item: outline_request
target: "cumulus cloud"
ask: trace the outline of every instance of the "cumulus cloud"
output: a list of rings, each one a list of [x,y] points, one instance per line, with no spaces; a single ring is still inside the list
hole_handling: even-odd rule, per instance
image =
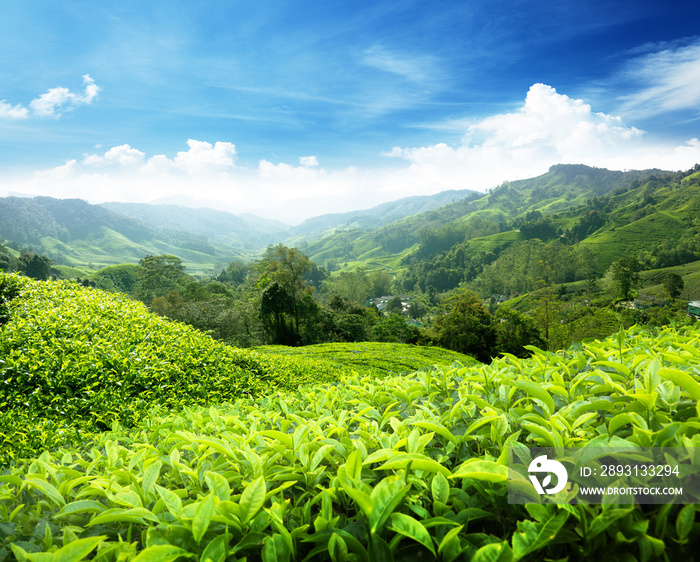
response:
[[[7,119],[26,119],[31,117],[46,118],[56,118],[66,112],[70,111],[79,106],[92,103],[101,89],[87,73],[83,77],[84,89],[83,93],[75,93],[64,87],[52,88],[29,103],[29,109],[20,104],[13,106],[5,100],[0,100],[0,118]]]
[[[305,157],[300,157],[299,160],[301,166],[306,167],[318,167],[319,165],[318,159],[314,156],[307,156]]]
[[[99,155],[95,154],[86,156],[82,162],[83,166],[92,166],[99,167],[110,166],[131,167],[143,165],[145,161],[145,154],[127,144],[119,146],[110,149],[103,155]]]
[[[593,111],[590,105],[557,92],[553,87],[543,84],[534,84],[528,92],[524,104],[514,112],[490,116],[469,125],[461,145],[455,147],[442,143],[426,147],[408,148],[395,147],[387,156],[402,158],[410,162],[408,167],[387,179],[383,188],[416,192],[429,188],[433,191],[454,188],[483,189],[497,185],[503,181],[534,176],[546,172],[551,165],[559,163],[578,163],[614,169],[650,168],[683,169],[700,160],[697,139],[692,139],[681,146],[661,145],[647,139],[643,131],[625,124],[620,117]]]
[[[26,119],[29,115],[29,111],[24,107],[20,104],[13,106],[5,100],[0,100],[0,119]]]
[[[173,162],[174,166],[191,174],[195,174],[204,172],[223,171],[233,168],[235,164],[236,149],[234,144],[227,142],[217,142],[213,145],[207,142],[200,141],[189,139],[187,143],[189,147],[189,151],[178,152]]]

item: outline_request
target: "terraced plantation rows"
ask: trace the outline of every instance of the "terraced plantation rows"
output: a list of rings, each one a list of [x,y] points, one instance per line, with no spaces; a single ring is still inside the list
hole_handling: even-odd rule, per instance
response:
[[[0,471],[0,558],[73,561],[278,560],[382,561],[387,560],[500,561],[523,560],[692,560],[700,534],[695,505],[510,505],[507,501],[507,455],[508,447],[547,446],[699,447],[700,329],[691,326],[649,330],[638,326],[609,339],[581,344],[558,354],[534,350],[531,358],[502,357],[489,365],[460,364],[429,367],[411,374],[366,374],[353,367],[339,372],[329,359],[233,350],[181,326],[152,316],[134,304],[68,284],[37,283],[4,276],[2,282],[19,293],[5,305],[10,319],[3,326],[0,372],[4,466]],[[19,449],[8,447],[8,431],[34,432]],[[50,398],[60,389],[70,388],[56,402]],[[105,422],[116,420],[109,431],[99,431]],[[29,397],[30,381],[40,391]],[[101,342],[108,333],[115,348]],[[90,412],[105,402],[97,417]]]

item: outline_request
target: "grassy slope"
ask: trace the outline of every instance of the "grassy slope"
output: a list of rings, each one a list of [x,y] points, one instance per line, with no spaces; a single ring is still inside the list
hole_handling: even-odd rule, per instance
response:
[[[682,300],[700,300],[700,260],[686,264],[660,269],[645,271],[640,273],[640,293],[647,294],[664,300],[668,298],[668,294],[664,286],[664,280],[669,273],[675,273],[681,276],[684,282],[684,288],[679,298]]]
[[[590,249],[597,258],[599,267],[604,270],[614,262],[622,257],[635,254],[640,250],[652,248],[665,239],[679,237],[684,228],[681,218],[668,212],[659,212],[628,224],[618,227],[611,225],[598,231],[580,243],[580,247]]]
[[[210,274],[234,260],[247,260],[253,257],[252,253],[218,243],[213,254],[185,248],[154,238],[136,242],[115,231],[103,226],[99,228],[98,234],[89,239],[78,239],[67,242],[62,242],[50,237],[42,237],[42,244],[48,255],[66,262],[70,266],[79,268],[92,267],[100,267],[125,263],[136,263],[147,255],[173,254],[179,257],[185,265],[188,272],[197,275]]]

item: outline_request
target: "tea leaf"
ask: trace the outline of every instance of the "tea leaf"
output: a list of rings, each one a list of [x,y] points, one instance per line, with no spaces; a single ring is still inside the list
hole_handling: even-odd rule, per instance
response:
[[[433,542],[426,528],[420,522],[409,516],[401,513],[391,513],[391,529],[418,542],[424,546],[435,556],[435,552]]]
[[[249,484],[244,490],[239,503],[241,510],[241,521],[244,525],[252,519],[260,510],[264,504],[266,492],[266,485],[264,480],[261,476]]]
[[[197,506],[192,523],[192,533],[194,538],[197,543],[200,543],[209,526],[214,510],[214,492],[212,491],[202,500],[201,500]]]
[[[542,522],[522,521],[517,523],[518,530],[513,536],[513,548],[514,560],[519,560],[528,554],[540,550],[557,538],[558,533],[568,519],[569,515],[566,511],[560,511],[552,516],[547,520]]]
[[[184,557],[192,559],[196,559],[197,555],[189,552],[179,547],[170,545],[155,545],[148,547],[139,553],[133,560],[133,562],[172,562],[180,557]]]
[[[79,539],[64,546],[53,553],[53,558],[54,562],[77,562],[83,559],[98,546],[98,544],[108,537],[105,536],[100,536],[81,539]]]

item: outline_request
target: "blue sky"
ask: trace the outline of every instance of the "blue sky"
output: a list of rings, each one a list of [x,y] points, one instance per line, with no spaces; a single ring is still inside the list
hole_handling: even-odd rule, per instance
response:
[[[646,168],[685,169],[700,161],[700,42],[697,3],[617,0],[573,2],[540,0],[297,2],[153,1],[108,3],[36,0],[3,2],[0,11],[0,195],[16,192],[103,201],[181,200],[296,220],[322,213],[360,208],[404,196],[467,188],[483,190],[509,180],[536,175],[563,161],[619,169]]]

